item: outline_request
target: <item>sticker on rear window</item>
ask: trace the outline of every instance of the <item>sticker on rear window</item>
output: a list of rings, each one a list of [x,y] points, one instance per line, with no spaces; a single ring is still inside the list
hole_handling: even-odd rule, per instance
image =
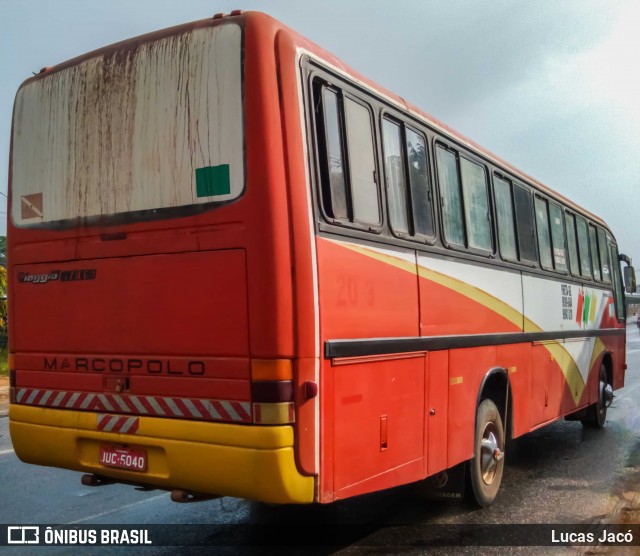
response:
[[[196,181],[196,193],[198,198],[207,197],[213,197],[230,194],[231,188],[229,164],[221,164],[223,165],[209,166],[195,169]]]
[[[38,193],[34,194],[21,196],[21,218],[25,220],[37,218],[41,219],[43,216],[43,193]]]

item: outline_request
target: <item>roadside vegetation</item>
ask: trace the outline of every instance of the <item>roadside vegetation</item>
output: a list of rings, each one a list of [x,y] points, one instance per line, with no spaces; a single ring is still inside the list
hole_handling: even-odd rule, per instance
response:
[[[0,235],[0,376],[9,375],[7,358],[8,354],[7,341],[7,280],[6,259],[5,255],[6,251],[6,237]]]

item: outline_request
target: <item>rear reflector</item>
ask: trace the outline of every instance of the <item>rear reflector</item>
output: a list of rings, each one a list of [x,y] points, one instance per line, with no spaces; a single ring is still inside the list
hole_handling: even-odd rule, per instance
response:
[[[251,359],[251,376],[252,380],[259,381],[269,380],[274,381],[281,381],[292,380],[293,376],[292,369],[292,361],[288,359],[275,359],[269,360]]]
[[[253,421],[257,424],[267,424],[272,425],[293,423],[295,420],[294,405],[291,401],[286,403],[253,403]]]
[[[15,358],[14,354],[10,353],[9,355],[8,353],[8,366],[9,370],[14,370],[15,368],[14,361],[15,363]]]

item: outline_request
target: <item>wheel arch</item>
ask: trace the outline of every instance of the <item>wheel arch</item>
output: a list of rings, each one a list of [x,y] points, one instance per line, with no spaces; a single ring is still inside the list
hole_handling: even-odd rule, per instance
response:
[[[479,387],[476,402],[476,410],[484,399],[490,399],[495,403],[498,409],[505,428],[505,439],[512,439],[512,412],[513,397],[507,369],[500,367],[493,367],[487,371]],[[474,431],[477,424],[477,415],[474,419]]]
[[[602,356],[601,363],[605,367],[606,371],[608,385],[609,384],[613,386],[613,357],[611,351],[605,351]]]

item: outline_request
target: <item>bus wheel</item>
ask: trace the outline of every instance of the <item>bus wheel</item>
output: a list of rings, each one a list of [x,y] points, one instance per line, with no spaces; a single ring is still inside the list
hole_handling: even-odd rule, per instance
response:
[[[486,399],[477,407],[474,458],[470,461],[469,486],[473,501],[480,507],[486,507],[494,501],[500,487],[504,466],[504,457],[505,437],[504,428],[498,408],[491,399]]]
[[[599,372],[598,397],[596,403],[590,405],[587,409],[586,416],[581,421],[584,426],[596,428],[602,428],[606,420],[607,408],[611,403],[613,399],[613,391],[610,384],[607,381],[607,375],[605,366],[601,364]]]

